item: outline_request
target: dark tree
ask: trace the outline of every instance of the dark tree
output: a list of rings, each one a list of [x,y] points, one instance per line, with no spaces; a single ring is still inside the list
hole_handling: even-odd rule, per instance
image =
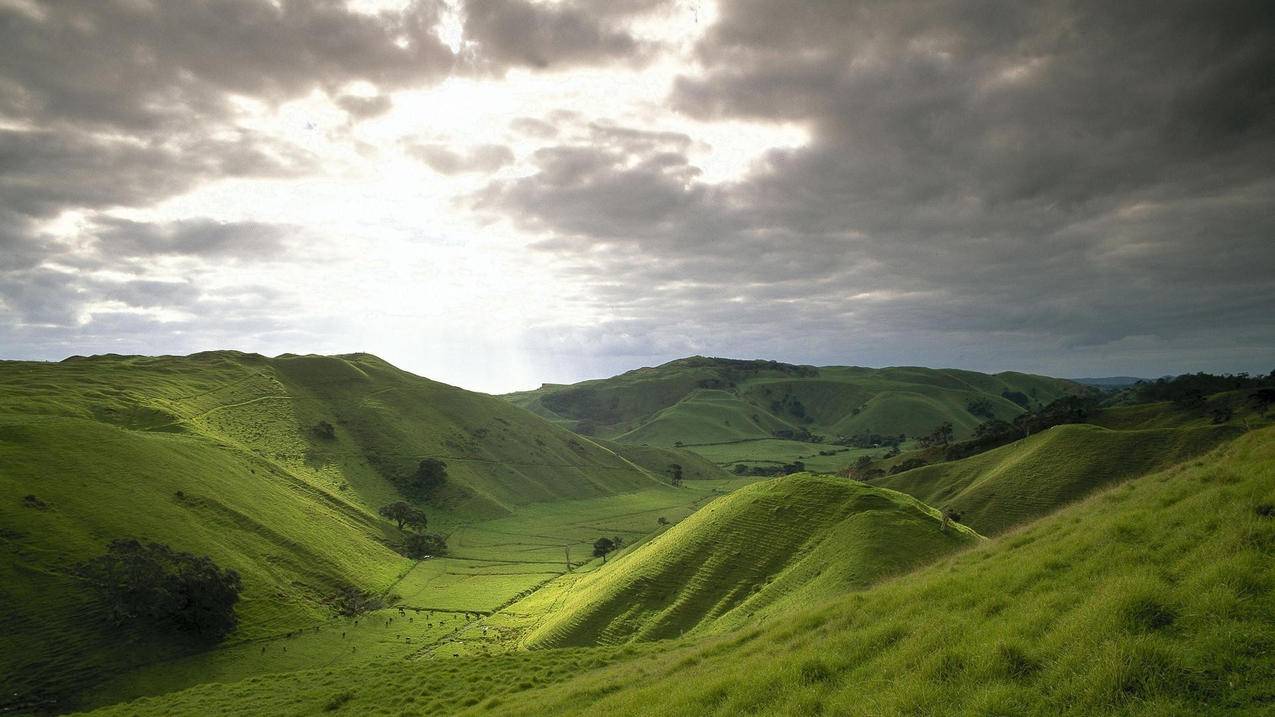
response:
[[[673,486],[681,486],[683,479],[683,467],[679,464],[674,463],[669,465],[668,470],[671,476],[671,481]]]
[[[410,526],[415,530],[421,530],[427,525],[427,519],[425,513],[421,510],[403,501],[398,501],[381,507],[378,511],[380,515],[395,522],[399,530],[403,531],[406,526]]]
[[[602,558],[605,564],[607,559],[607,555],[619,549],[623,543],[623,539],[617,536],[612,538],[604,537],[597,539],[593,545],[593,556]]]
[[[335,430],[333,425],[329,422],[325,420],[321,420],[314,426],[310,429],[312,435],[321,440],[330,441],[335,439]]]
[[[442,535],[434,533],[413,532],[404,534],[403,545],[403,554],[408,557],[418,559],[435,555],[441,555],[446,554],[446,544],[445,539]]]
[[[1030,407],[1030,400],[1028,396],[1022,392],[1010,391],[1007,390],[1002,392],[1001,396],[1025,409]]]
[[[1259,414],[1264,415],[1271,405],[1275,404],[1275,388],[1264,388],[1253,392],[1250,396],[1250,400]]]
[[[427,458],[420,461],[415,472],[410,475],[396,481],[400,488],[410,495],[427,496],[433,493],[445,485],[447,481],[447,466],[443,461],[435,458]]]
[[[109,544],[107,553],[77,566],[77,574],[92,585],[105,603],[113,620],[119,624],[148,624],[166,626],[217,642],[234,629],[237,623],[234,607],[242,589],[240,577],[234,570],[221,570],[210,558],[176,551],[166,545],[151,542],[145,544],[133,539],[118,539]]]
[[[923,447],[946,446],[950,443],[953,435],[953,425],[949,422],[944,422],[928,435],[920,438],[920,442]]]
[[[966,410],[972,415],[988,419],[994,419],[995,415],[993,405],[989,400],[980,398],[967,401],[966,406]]]

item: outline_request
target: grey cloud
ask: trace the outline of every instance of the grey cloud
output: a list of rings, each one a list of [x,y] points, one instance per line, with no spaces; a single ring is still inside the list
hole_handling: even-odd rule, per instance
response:
[[[1275,191],[1275,18],[1262,3],[864,3],[775,3],[759,1],[727,4],[697,50],[705,71],[678,79],[670,101],[696,118],[797,122],[810,129],[808,146],[769,152],[751,176],[715,187],[700,182],[683,149],[629,142],[617,150],[599,133],[587,147],[567,143],[537,151],[538,174],[489,186],[476,205],[546,235],[538,247],[557,256],[602,308],[659,326],[692,315],[697,336],[718,336],[717,320],[732,328],[761,321],[766,335],[804,344],[814,334],[853,357],[865,336],[895,364],[932,342],[952,345],[951,357],[990,362],[978,341],[1005,346],[1007,353],[1047,366],[1052,351],[1094,362],[1114,354],[1169,361],[1175,345],[1197,352],[1201,337],[1275,335],[1266,307],[1275,304]],[[1141,340],[1159,351],[1120,353]]]
[[[559,130],[554,124],[548,121],[530,117],[519,117],[510,122],[510,129],[521,134],[537,138],[546,139],[557,136]]]
[[[367,119],[385,114],[393,107],[393,100],[387,95],[362,96],[345,94],[338,96],[335,100],[337,104],[354,118]]]
[[[93,208],[145,205],[191,188],[200,181],[228,176],[289,176],[310,169],[309,157],[291,148],[279,146],[244,131],[231,132],[225,137],[175,135],[159,140],[145,140],[49,130],[0,130],[0,202],[8,209],[35,217],[52,215],[68,207]]]
[[[501,70],[509,66],[519,65],[542,69],[615,61],[633,62],[648,59],[654,49],[612,22],[604,22],[589,8],[566,3],[552,4],[536,3],[525,0],[485,0],[465,4],[464,33],[466,40],[478,45],[474,63],[478,68]]]
[[[40,4],[41,18],[32,17],[9,7],[0,7],[0,110],[17,118],[133,129],[150,129],[229,115],[228,95],[239,94],[275,101],[305,93],[316,86],[332,93],[354,79],[395,88],[447,75],[455,58],[434,32],[438,14],[437,3],[416,1],[401,13],[360,14],[337,0],[286,0],[277,4],[256,0],[213,0],[209,2],[118,3],[87,0]]]
[[[136,257],[145,258],[161,255],[174,255],[251,261],[278,255],[286,249],[286,238],[297,231],[294,227],[256,222],[224,222],[206,219],[182,220],[164,223],[144,223],[110,217],[104,217],[97,220],[94,234],[101,252],[116,257]]]
[[[514,155],[508,147],[501,145],[479,145],[462,149],[454,149],[446,145],[436,144],[414,144],[407,147],[407,152],[439,173],[450,175],[476,172],[487,173],[492,172],[514,161]]]

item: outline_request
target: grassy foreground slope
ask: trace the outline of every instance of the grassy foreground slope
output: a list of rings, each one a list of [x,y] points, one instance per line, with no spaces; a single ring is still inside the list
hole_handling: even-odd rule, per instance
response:
[[[1235,426],[1205,426],[1177,429],[1113,430],[1085,424],[1058,425],[1034,436],[963,460],[933,464],[874,480],[873,484],[904,492],[934,506],[954,509],[962,514],[962,522],[985,535],[994,535],[1049,513],[1100,488],[1171,465],[1204,452],[1243,433]]]
[[[597,570],[580,577],[567,576],[509,609],[514,612],[545,615],[522,641],[532,647],[602,644],[680,636],[712,623],[739,624],[761,612],[842,593],[978,540],[969,528],[942,529],[938,513],[909,496],[840,479],[799,474],[752,484],[712,503],[659,536]]]
[[[331,618],[333,597],[345,586],[385,595],[414,565],[390,549],[394,531],[374,511],[399,496],[391,480],[430,456],[447,461],[449,485],[427,508],[435,530],[506,514],[536,502],[609,496],[644,489],[672,490],[659,477],[598,446],[500,400],[419,378],[369,355],[265,357],[234,352],[215,352],[185,357],[92,357],[56,363],[0,362],[0,668],[5,688],[0,705],[56,706],[104,675],[191,652],[195,647],[180,640],[116,631],[72,571],[74,565],[101,552],[113,538],[136,537],[206,556],[241,573],[245,585],[232,644],[266,640]],[[528,575],[491,582],[481,605],[487,610],[559,570],[555,563],[522,569]],[[323,420],[335,427],[329,439],[312,430]]]
[[[229,685],[210,685],[100,711],[99,715],[269,714],[676,715],[1123,715],[1266,715],[1275,707],[1275,484],[1275,427],[1247,434],[1213,452],[1099,493],[1041,520],[897,579],[731,633],[613,649],[542,650],[490,660],[415,661],[275,675]]]

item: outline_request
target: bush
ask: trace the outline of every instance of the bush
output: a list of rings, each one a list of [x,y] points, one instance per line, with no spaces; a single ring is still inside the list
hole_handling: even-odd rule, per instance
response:
[[[403,536],[402,553],[409,558],[420,559],[427,557],[446,554],[447,548],[444,536],[436,533],[408,533]]]
[[[335,439],[335,430],[333,425],[329,422],[325,420],[321,420],[314,426],[310,430],[311,434],[316,438],[321,440],[330,441]]]
[[[213,641],[219,641],[235,628],[237,620],[234,610],[242,585],[238,573],[232,570],[222,570],[209,558],[176,551],[166,545],[152,542],[144,544],[135,539],[117,539],[108,546],[107,553],[78,566],[76,573],[94,586],[117,624],[147,624],[169,627]]]
[[[408,494],[423,496],[433,493],[445,485],[447,481],[447,467],[445,462],[435,458],[426,458],[420,461],[415,472],[409,475],[397,478],[395,482],[401,490]]]

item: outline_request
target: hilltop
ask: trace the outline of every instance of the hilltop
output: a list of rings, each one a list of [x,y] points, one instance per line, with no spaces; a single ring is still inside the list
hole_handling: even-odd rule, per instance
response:
[[[117,632],[73,572],[74,565],[100,553],[113,538],[141,538],[210,558],[243,576],[240,622],[229,644],[266,643],[330,621],[346,590],[428,608],[489,610],[561,572],[563,544],[589,544],[593,531],[569,525],[577,519],[538,507],[618,498],[598,515],[650,510],[681,516],[706,494],[672,489],[666,465],[681,461],[696,478],[724,477],[678,451],[655,451],[635,461],[498,399],[417,377],[370,355],[275,357],[233,352],[210,352],[184,357],[96,356],[55,363],[0,362],[0,635],[0,673],[6,674],[6,698],[28,705],[59,705],[104,676],[205,649],[179,639]],[[432,529],[450,535],[455,558],[417,563],[398,553],[399,532],[376,513],[379,506],[405,498],[425,508]],[[442,487],[425,496],[404,494],[402,481],[426,458],[442,461],[447,476]],[[513,533],[497,540],[474,529],[492,519],[513,522]],[[187,684],[183,678],[130,686],[123,694]],[[630,530],[654,531],[655,514]],[[535,514],[536,531],[517,526]]]
[[[506,395],[507,400],[580,433],[599,436],[621,443],[671,447],[683,446],[726,468],[774,468],[797,464],[819,471],[834,471],[852,463],[856,449],[869,449],[901,437],[904,442],[929,433],[942,423],[950,423],[957,438],[969,435],[979,423],[992,418],[1007,420],[1064,396],[1083,394],[1089,389],[1068,381],[1013,372],[991,375],[962,370],[903,367],[878,369],[835,366],[801,366],[772,361],[692,357],[607,378],[568,385],[547,385],[537,390]]]

